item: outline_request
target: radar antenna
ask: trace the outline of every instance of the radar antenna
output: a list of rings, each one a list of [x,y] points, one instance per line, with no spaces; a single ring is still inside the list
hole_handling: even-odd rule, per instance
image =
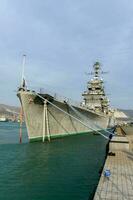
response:
[[[100,74],[107,74],[108,72],[101,71],[101,66],[100,62],[96,61],[98,62],[95,62],[93,66],[94,70],[94,72],[84,73],[87,75],[94,75],[95,78],[99,78],[100,76]]]

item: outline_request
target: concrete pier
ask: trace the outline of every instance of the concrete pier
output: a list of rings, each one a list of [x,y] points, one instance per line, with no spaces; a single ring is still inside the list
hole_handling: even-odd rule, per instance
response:
[[[132,200],[133,198],[133,152],[129,150],[129,142],[127,138],[125,137],[117,137],[113,138],[109,146],[110,151],[111,149],[111,152],[115,153],[115,156],[110,156],[108,155],[105,163],[103,171],[101,175],[100,179],[94,198],[94,200]],[[104,174],[105,169],[106,170],[110,170],[111,174],[110,177],[106,177]]]

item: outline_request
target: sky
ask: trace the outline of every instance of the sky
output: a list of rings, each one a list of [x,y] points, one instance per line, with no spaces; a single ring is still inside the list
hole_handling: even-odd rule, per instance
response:
[[[0,103],[11,105],[19,105],[19,101],[16,95],[16,91],[20,84],[22,68],[22,55],[26,54],[25,76],[28,86],[32,88],[43,88],[71,98],[77,101],[82,99],[81,94],[86,90],[87,82],[91,77],[85,73],[90,72],[95,61],[101,62],[103,71],[109,72],[104,75],[106,93],[109,97],[111,106],[116,108],[133,109],[133,0],[78,0],[37,0],[0,0],[0,86]]]

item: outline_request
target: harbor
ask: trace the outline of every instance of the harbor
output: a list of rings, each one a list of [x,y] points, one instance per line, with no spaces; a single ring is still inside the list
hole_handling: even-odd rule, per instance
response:
[[[27,174],[26,181],[30,180],[31,189],[29,187],[25,196],[22,192],[20,196],[20,185],[25,188],[28,183],[23,180],[16,179],[16,172],[20,174],[20,170],[16,167],[15,174],[11,175],[7,172],[10,184],[13,183],[11,179],[15,180],[14,184],[18,187],[18,193],[12,194],[12,198],[22,199],[28,196],[31,200],[33,192],[35,199],[43,199],[44,195],[47,200],[51,200],[54,196],[59,200],[66,199],[79,200],[83,199],[96,200],[129,200],[133,198],[132,187],[132,172],[133,166],[132,162],[133,158],[132,124],[132,118],[122,111],[111,107],[107,96],[104,89],[104,82],[101,76],[103,73],[100,62],[95,62],[91,74],[93,77],[87,83],[87,89],[82,93],[83,99],[77,105],[67,98],[58,98],[58,95],[52,95],[51,93],[39,92],[29,89],[25,83],[24,74],[22,74],[22,80],[17,92],[21,104],[21,108],[14,108],[6,106],[2,107],[1,120],[1,124],[2,132],[8,133],[8,138],[1,134],[1,144],[5,146],[8,142],[13,144],[16,137],[19,144],[26,149],[26,154],[21,154],[26,158],[21,162],[22,174]],[[15,137],[9,137],[8,129],[12,132],[15,125],[18,133]],[[32,170],[25,168],[26,161],[29,166],[32,165]],[[21,147],[15,146],[15,152],[20,151]],[[5,189],[1,193],[1,198],[5,197]],[[14,120],[6,120],[6,114]],[[33,157],[35,153],[35,160],[27,153],[27,149]],[[12,193],[12,188],[10,185],[6,188]],[[24,67],[26,57],[24,54],[23,59],[23,67]],[[30,170],[35,176],[31,178]],[[33,151],[34,147],[40,152]],[[31,159],[26,160],[28,155]],[[33,141],[32,145],[28,143]],[[52,193],[49,192],[52,187]],[[39,164],[36,166],[36,161]],[[35,164],[35,169],[32,164]],[[3,174],[0,178],[3,179]],[[83,160],[83,155],[85,155]]]
[[[78,0],[55,0],[40,0],[36,1],[30,0],[13,1],[7,0],[5,1],[0,1],[0,25],[1,29],[0,40],[0,162],[0,200],[122,200],[133,200],[133,94],[132,90],[133,86],[133,61],[132,57],[133,47],[133,1],[121,0],[114,0],[110,1],[104,0],[86,0],[82,1]]]

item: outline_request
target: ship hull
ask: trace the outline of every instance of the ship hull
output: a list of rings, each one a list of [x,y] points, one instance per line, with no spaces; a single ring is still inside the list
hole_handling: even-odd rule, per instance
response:
[[[62,137],[71,135],[80,134],[91,132],[96,130],[107,129],[110,121],[108,116],[102,116],[84,109],[77,107],[73,109],[67,104],[64,102],[62,102],[52,99],[52,104],[48,103],[47,106],[47,118],[46,120],[46,114],[44,117],[44,101],[40,98],[38,97],[36,93],[29,91],[19,91],[18,94],[23,110],[27,129],[29,141],[36,141]],[[61,110],[57,109],[60,108]]]

